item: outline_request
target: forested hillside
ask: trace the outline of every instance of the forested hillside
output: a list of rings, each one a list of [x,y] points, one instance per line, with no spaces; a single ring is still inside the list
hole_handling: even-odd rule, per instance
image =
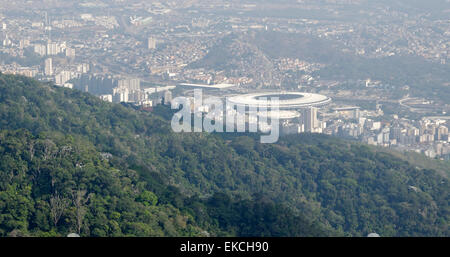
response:
[[[88,94],[40,83],[23,77],[0,74],[0,236],[13,236],[63,236],[71,232],[79,232],[83,236],[185,236],[227,235],[244,236],[328,236],[335,235],[364,236],[371,232],[386,236],[449,236],[449,180],[433,170],[417,167],[400,158],[357,144],[322,136],[305,134],[283,138],[278,144],[261,144],[250,135],[172,133],[168,121],[170,110],[158,108],[152,113],[145,113],[117,104],[106,103]]]

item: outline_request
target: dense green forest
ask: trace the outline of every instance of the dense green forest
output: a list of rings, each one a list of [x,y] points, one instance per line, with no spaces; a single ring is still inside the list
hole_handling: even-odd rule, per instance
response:
[[[23,77],[0,74],[0,236],[63,236],[74,231],[84,236],[362,236],[374,231],[383,236],[449,236],[449,180],[438,171],[414,165],[403,158],[359,144],[320,135],[305,134],[286,137],[276,144],[261,144],[251,135],[234,134],[172,133],[168,121],[171,111],[164,107],[158,107],[151,113],[142,112],[129,107],[104,102],[91,95],[74,90],[59,88]]]

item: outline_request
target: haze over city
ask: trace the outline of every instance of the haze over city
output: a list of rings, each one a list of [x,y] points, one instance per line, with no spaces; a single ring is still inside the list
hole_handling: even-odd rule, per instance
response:
[[[178,237],[323,237],[378,237],[449,236],[450,112],[450,0],[182,0],[162,1],[126,0],[0,0],[0,201],[0,236],[73,237],[135,236]],[[182,252],[220,251],[214,245],[184,243],[176,249]],[[262,252],[270,245],[258,244]]]

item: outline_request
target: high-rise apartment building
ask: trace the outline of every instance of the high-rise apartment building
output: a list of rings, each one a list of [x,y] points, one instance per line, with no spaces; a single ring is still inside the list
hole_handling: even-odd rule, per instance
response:
[[[314,107],[310,107],[305,109],[302,111],[302,118],[305,132],[315,132],[318,127],[319,129],[319,122],[317,117],[317,113],[318,109]]]
[[[156,39],[155,39],[151,37],[149,38],[148,39],[148,49],[156,49]]]
[[[44,72],[46,76],[52,76],[53,74],[53,69],[52,58],[47,58],[45,61],[45,65]]]

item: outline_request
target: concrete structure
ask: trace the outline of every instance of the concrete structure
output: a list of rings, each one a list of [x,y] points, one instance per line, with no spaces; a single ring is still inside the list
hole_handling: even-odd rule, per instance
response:
[[[60,46],[56,43],[48,43],[47,46],[47,55],[56,55],[60,53],[61,51],[61,50]]]
[[[156,39],[155,39],[151,37],[149,38],[148,39],[148,49],[156,49]]]
[[[304,109],[302,113],[302,122],[304,126],[304,131],[307,132],[317,132],[317,128],[318,130],[320,128],[319,124],[320,126],[317,116],[317,108],[313,107],[309,107],[309,108]]]
[[[60,72],[60,73],[55,76],[55,84],[58,85],[62,86],[63,85],[68,81],[74,77],[75,77],[75,74],[73,72],[64,70]]]
[[[265,92],[263,93],[255,93],[236,96],[227,99],[229,104],[240,107],[261,108],[265,108],[270,111],[273,107],[270,102],[271,99],[278,98],[279,105],[278,107],[279,111],[278,114],[282,131],[282,133],[286,134],[307,132],[316,133],[322,133],[326,126],[326,122],[320,122],[318,118],[318,107],[325,105],[331,102],[331,98],[323,95],[299,92]]]
[[[331,98],[323,95],[310,93],[294,92],[267,92],[265,93],[255,93],[235,96],[228,99],[229,102],[238,106],[263,107],[270,108],[270,103],[266,102],[275,97],[279,97],[279,110],[293,110],[306,108],[313,107],[317,107],[325,105],[331,102]],[[262,99],[266,97],[266,100]]]
[[[333,108],[334,111],[342,116],[346,118],[355,119],[359,119],[361,116],[360,111],[360,107],[354,106],[348,106],[350,107],[345,107]]]
[[[109,102],[113,102],[113,95],[111,94],[104,94],[106,95],[101,95],[98,97],[104,101]]]
[[[127,88],[129,90],[140,90],[140,79],[123,79],[118,81],[118,87],[121,88]]]
[[[44,72],[46,76],[52,76],[53,74],[53,69],[52,58],[47,58],[45,61],[45,65]]]

